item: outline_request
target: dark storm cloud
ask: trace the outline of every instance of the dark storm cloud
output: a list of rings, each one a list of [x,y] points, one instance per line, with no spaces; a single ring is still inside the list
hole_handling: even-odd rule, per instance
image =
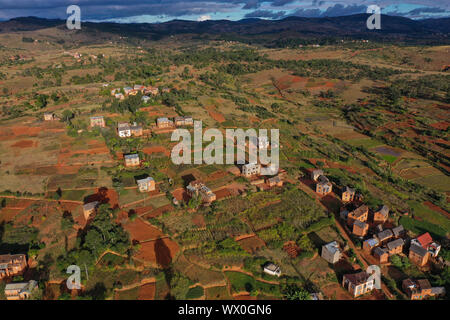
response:
[[[211,15],[216,13],[236,18],[249,14],[247,10],[262,11],[268,11],[273,13],[264,13],[268,17],[282,17],[279,11],[286,11],[291,15],[316,16],[331,16],[346,15],[364,12],[367,4],[373,1],[340,0],[215,0],[0,0],[0,18],[8,18],[31,15],[50,18],[67,18],[66,9],[69,5],[75,4],[81,6],[83,19],[114,19],[145,15],[156,16],[164,16],[174,18],[184,16]],[[379,3],[384,7],[397,4],[411,4],[415,5],[409,13],[399,13],[412,15],[431,14],[444,14],[450,10],[448,0],[404,0],[400,2],[393,0],[373,0],[374,3]],[[419,5],[424,7],[416,9]]]
[[[433,7],[422,7],[424,8],[420,8],[414,9],[408,12],[409,14],[414,15],[424,13],[442,13],[446,12],[446,10],[441,8]]]
[[[297,0],[273,0],[272,2],[272,6],[276,7],[283,6],[287,4],[289,4],[294,2]]]
[[[351,5],[345,6],[341,4],[335,4],[334,6],[328,7],[324,12],[319,9],[300,9],[296,11],[292,14],[293,16],[312,17],[332,17],[350,15],[362,13],[365,13],[368,7],[364,5]]]
[[[285,16],[286,11],[278,11],[278,12],[267,10],[256,10],[256,11],[249,13],[245,15],[245,18],[264,18],[279,19]]]

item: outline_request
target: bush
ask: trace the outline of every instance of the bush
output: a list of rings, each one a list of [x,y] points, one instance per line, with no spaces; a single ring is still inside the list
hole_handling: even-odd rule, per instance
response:
[[[203,296],[204,295],[204,291],[203,287],[199,286],[195,286],[197,287],[190,288],[186,295],[186,299],[197,299]]]

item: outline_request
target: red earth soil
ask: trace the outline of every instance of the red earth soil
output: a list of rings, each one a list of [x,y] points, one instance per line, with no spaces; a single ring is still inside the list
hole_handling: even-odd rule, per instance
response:
[[[233,195],[231,191],[227,188],[224,188],[217,191],[215,191],[217,201],[225,198],[230,197]]]
[[[156,287],[155,283],[150,283],[142,285],[139,289],[138,298],[138,300],[154,300],[155,297]]]
[[[265,245],[264,241],[255,235],[252,236],[243,238],[241,237],[236,238],[236,241],[240,244],[243,249],[249,253],[254,254],[256,251],[265,246]]]
[[[143,152],[146,154],[150,155],[154,153],[162,153],[166,155],[168,158],[171,154],[171,152],[166,148],[162,146],[156,146],[152,147],[147,147],[143,149]]]
[[[142,241],[155,239],[164,236],[162,232],[156,228],[145,222],[142,219],[138,218],[133,221],[129,221],[124,225],[124,229],[128,231],[132,240],[136,240],[140,242]]]
[[[173,191],[172,194],[175,199],[179,201],[189,201],[189,197],[190,198],[186,191],[182,188],[180,188]]]
[[[440,207],[428,201],[424,202],[424,204],[432,210],[438,212],[442,214],[448,218],[450,218],[450,213],[446,211]]]
[[[11,147],[24,148],[37,147],[38,143],[37,141],[35,142],[31,140],[21,140],[23,141],[19,141],[11,145]]]
[[[192,217],[192,221],[197,227],[202,228],[206,226],[205,221],[203,215],[199,214],[194,214]]]
[[[139,252],[134,256],[138,259],[156,264],[164,268],[168,267],[172,261],[173,258],[179,250],[178,244],[167,238],[163,239],[159,239],[152,241],[142,243],[141,242]]]
[[[216,108],[213,106],[209,107],[206,108],[206,109],[208,112],[211,118],[212,118],[216,121],[220,123],[224,122],[225,120],[225,119],[224,115],[216,111]]]
[[[94,201],[98,201],[103,204],[107,204],[106,203],[110,204],[112,208],[118,208],[119,206],[119,200],[117,192],[115,190],[106,188],[107,187],[103,187],[97,189],[95,194],[89,196],[85,199],[85,203],[94,202]]]
[[[441,121],[443,122],[439,122],[431,124],[429,125],[432,126],[434,128],[441,130],[447,130],[447,129],[450,125],[450,123],[446,121]]]
[[[257,297],[255,296],[251,296],[248,294],[243,294],[235,296],[234,295],[234,300],[257,300]]]
[[[145,215],[145,219],[157,217],[165,213],[172,211],[174,208],[171,204],[167,204],[167,205],[160,207],[156,209]]]

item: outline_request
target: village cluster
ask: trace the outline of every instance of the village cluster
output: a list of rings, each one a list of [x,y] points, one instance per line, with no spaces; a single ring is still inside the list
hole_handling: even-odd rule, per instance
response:
[[[436,262],[441,246],[433,240],[428,232],[412,239],[408,236],[402,225],[391,228],[384,228],[384,224],[389,220],[389,208],[385,205],[371,212],[368,206],[363,203],[363,196],[350,187],[346,186],[341,191],[341,200],[343,205],[340,211],[340,217],[347,232],[363,241],[362,248],[373,260],[374,265],[380,265],[389,263],[389,257],[396,255],[406,255],[415,264],[419,267],[425,267],[432,260]],[[445,295],[445,287],[432,287],[428,279],[409,279],[402,280],[402,289],[410,300],[420,300]],[[365,271],[343,275],[342,286],[355,298],[370,292],[375,289],[375,278]],[[321,251],[321,257],[333,266],[344,258],[344,246],[335,240],[322,246]],[[332,192],[333,186],[329,179],[324,174],[323,170],[317,169],[311,172],[311,178],[315,183],[315,190],[317,194],[324,196]],[[270,275],[280,277],[281,273],[280,267],[272,263],[264,265],[264,272]],[[248,166],[243,172],[251,175],[258,170],[258,165],[245,165]],[[355,266],[354,271],[362,268]]]
[[[375,210],[371,211],[368,206],[363,203],[363,196],[350,187],[346,186],[341,189],[341,200],[343,204],[339,215],[343,225],[347,232],[362,241],[362,249],[376,265],[389,264],[389,257],[396,255],[407,255],[410,261],[419,267],[425,267],[428,262],[437,258],[441,246],[433,240],[428,232],[421,235],[416,238],[411,239],[402,225],[394,227],[385,227],[389,217],[389,206],[383,205]],[[402,284],[402,288],[410,299],[421,300],[433,296],[445,295],[445,287],[432,287],[427,279],[405,279]],[[342,286],[350,292],[352,296],[357,297],[374,290],[374,279],[365,271],[352,274],[344,274],[342,282]],[[323,245],[321,255],[329,264],[335,264],[341,260],[343,256],[342,246],[336,241]],[[311,172],[311,179],[316,182],[316,192],[321,195],[331,194],[333,186],[322,170],[318,169]]]
[[[362,250],[378,265],[389,263],[389,257],[396,255],[407,255],[410,261],[420,267],[424,267],[431,261],[435,261],[439,253],[440,245],[432,239],[429,232],[411,240],[402,225],[385,227],[389,217],[389,208],[385,205],[372,211],[364,203],[363,195],[350,187],[344,186],[339,194],[342,205],[339,216],[346,231],[354,237],[362,241]],[[231,170],[234,174],[244,177],[259,190],[267,190],[273,187],[282,187],[286,171],[280,169],[277,175],[269,176],[261,176],[262,165],[258,163],[247,163]],[[410,299],[418,300],[445,294],[445,287],[432,287],[427,279],[405,279],[402,284],[402,288]],[[371,275],[365,271],[343,275],[342,285],[355,298],[370,292],[375,288],[375,281]],[[0,279],[22,274],[27,269],[27,260],[24,254],[0,256]],[[215,194],[206,184],[199,180],[193,180],[186,186],[185,191],[190,198],[199,198],[203,205],[208,205],[217,199]],[[37,284],[35,280],[28,282],[7,284],[5,288],[6,299],[27,299]],[[315,192],[320,196],[325,196],[331,194],[334,186],[321,169],[311,170],[311,179],[315,184]],[[194,121],[191,116],[176,117],[172,120],[166,117],[157,118],[153,130],[158,131],[183,126],[193,126]],[[335,240],[322,246],[321,257],[331,264],[337,264],[343,257],[343,246]],[[117,135],[121,138],[138,137],[149,134],[149,130],[136,123],[117,123]],[[153,177],[147,176],[136,180],[137,188],[141,193],[148,193],[156,190],[157,183]],[[138,153],[123,154],[124,166],[129,169],[141,166],[141,160]],[[157,94],[157,88],[138,86],[126,87],[123,90],[126,95],[136,94],[137,92]],[[83,205],[83,213],[86,221],[92,218],[100,204],[97,200]],[[263,268],[264,272],[270,275],[280,277],[282,273],[280,267],[270,261]],[[104,116],[91,116],[90,121],[90,127],[106,128],[106,122]],[[262,149],[270,148],[270,144],[267,138],[259,138],[256,147]],[[49,121],[59,119],[52,113],[44,113],[44,120]],[[120,99],[124,96],[117,88],[110,92]]]

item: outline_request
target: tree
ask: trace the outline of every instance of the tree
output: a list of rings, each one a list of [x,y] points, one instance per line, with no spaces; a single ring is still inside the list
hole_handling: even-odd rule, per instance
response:
[[[392,264],[393,265],[398,268],[400,269],[404,266],[403,265],[401,258],[397,255],[394,255],[389,258]]]
[[[41,95],[38,95],[36,101],[36,105],[35,103],[36,108],[41,109],[46,107],[48,103],[48,95],[43,94],[39,94]]]
[[[170,281],[170,292],[173,297],[178,300],[182,300],[186,299],[186,295],[189,290],[189,286],[191,285],[191,281],[186,277],[180,273],[176,272],[172,277]]]
[[[311,298],[310,293],[303,288],[299,287],[295,284],[285,286],[282,291],[284,296],[287,300],[311,300]]]
[[[74,117],[74,113],[70,110],[64,110],[62,114],[62,116],[61,121],[69,123]]]

